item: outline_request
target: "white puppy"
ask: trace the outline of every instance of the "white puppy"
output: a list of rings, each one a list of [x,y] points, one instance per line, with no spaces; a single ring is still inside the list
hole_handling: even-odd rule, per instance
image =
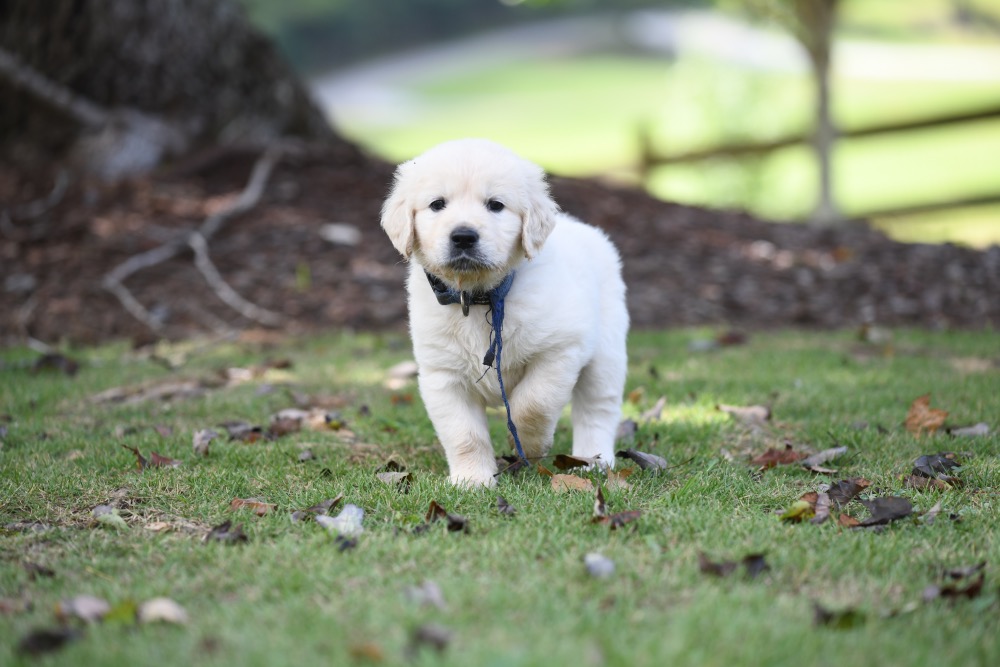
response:
[[[528,459],[548,453],[562,409],[572,400],[573,455],[598,458],[602,466],[614,466],[614,444],[627,368],[626,343],[628,320],[619,254],[604,233],[561,212],[550,197],[542,168],[487,140],[466,139],[444,143],[398,167],[391,193],[383,205],[381,223],[396,249],[412,262],[407,284],[411,332],[422,398],[448,459],[452,483],[465,486],[494,485],[497,466],[487,424],[486,406],[504,406],[497,370],[487,368],[500,356],[499,372],[509,403],[509,414]],[[492,345],[495,336],[491,320],[495,310],[503,311],[501,350]]]

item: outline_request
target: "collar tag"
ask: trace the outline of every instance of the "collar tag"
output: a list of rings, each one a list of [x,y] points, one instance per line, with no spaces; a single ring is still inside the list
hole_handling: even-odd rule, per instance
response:
[[[459,298],[462,311],[464,317],[469,315],[471,297],[470,299],[470,293],[466,291],[461,291]]]

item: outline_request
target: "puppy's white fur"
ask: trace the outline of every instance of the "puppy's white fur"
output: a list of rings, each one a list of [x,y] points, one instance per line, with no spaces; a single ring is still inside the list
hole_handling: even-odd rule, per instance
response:
[[[573,455],[598,458],[602,466],[614,466],[614,443],[626,373],[626,339],[628,320],[619,254],[604,233],[559,211],[549,194],[542,169],[498,145],[485,140],[467,139],[445,143],[398,167],[393,188],[383,207],[381,223],[395,247],[412,263],[407,286],[411,332],[421,395],[447,457],[452,483],[465,486],[494,485],[497,467],[487,425],[486,406],[503,406],[496,374],[483,366],[483,357],[490,344],[489,306],[473,305],[466,318],[458,305],[439,305],[425,275],[425,269],[456,290],[490,290],[512,271],[517,272],[506,300],[501,368],[514,422],[527,457],[546,455],[563,408],[572,400]],[[457,261],[452,232],[460,228],[476,231],[475,261]]]

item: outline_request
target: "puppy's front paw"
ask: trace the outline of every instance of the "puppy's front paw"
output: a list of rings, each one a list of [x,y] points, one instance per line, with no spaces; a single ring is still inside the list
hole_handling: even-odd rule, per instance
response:
[[[485,475],[480,474],[475,476],[456,474],[450,475],[450,480],[453,485],[458,487],[467,489],[486,488],[493,488],[497,486],[495,471]]]
[[[446,448],[449,462],[450,480],[453,485],[464,488],[479,488],[486,487],[491,488],[496,486],[497,465],[492,448],[487,441],[479,446],[462,448]]]

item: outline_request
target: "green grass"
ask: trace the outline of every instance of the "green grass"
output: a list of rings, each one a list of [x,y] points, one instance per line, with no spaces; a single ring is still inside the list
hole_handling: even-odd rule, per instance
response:
[[[505,144],[555,173],[580,176],[606,175],[632,182],[639,154],[638,130],[645,125],[659,151],[674,153],[737,140],[766,140],[806,129],[811,123],[810,79],[803,75],[756,72],[689,57],[670,63],[658,59],[609,55],[508,64],[477,73],[413,83],[404,89],[416,103],[405,125],[377,124],[365,118],[336,118],[343,132],[391,161],[405,160],[439,142],[462,136],[484,136]],[[992,168],[1000,148],[1000,122],[992,121],[843,143],[836,154],[834,180],[837,197],[846,213],[856,214],[881,208],[997,193],[1000,188],[1000,172]],[[651,193],[670,200],[720,207],[745,207],[760,215],[780,219],[802,219],[810,213],[817,191],[814,159],[804,148],[778,152],[753,164],[722,162],[655,169],[648,184]],[[846,127],[935,116],[996,104],[999,98],[993,82],[875,81],[840,78],[834,82],[835,117]],[[979,246],[1000,242],[996,219],[1000,206],[983,206],[957,216],[951,211],[886,223],[884,228],[910,240],[947,240]],[[930,223],[937,230],[922,234]]]
[[[479,665],[806,665],[839,662],[845,653],[875,665],[982,665],[1000,662],[997,636],[1000,456],[997,334],[896,332],[891,348],[862,344],[849,333],[780,332],[755,335],[747,345],[692,353],[687,343],[712,331],[632,334],[628,414],[634,417],[666,395],[663,418],[640,427],[635,445],[665,457],[673,467],[660,477],[636,471],[630,490],[606,490],[611,511],[642,510],[641,518],[618,531],[591,524],[592,494],[553,494],[547,479],[533,473],[501,478],[497,491],[459,491],[448,486],[444,462],[413,386],[385,389],[385,369],[409,356],[407,340],[396,336],[344,335],[298,340],[267,349],[245,345],[189,346],[160,350],[181,363],[174,371],[119,346],[70,352],[84,363],[77,377],[31,373],[22,365],[34,356],[23,350],[0,351],[0,414],[7,429],[0,456],[0,544],[0,599],[30,602],[30,610],[8,613],[0,627],[0,663],[203,665],[366,664],[366,651],[383,664],[405,664],[413,630],[425,623],[441,624],[453,634],[443,654],[420,648],[412,664]],[[781,523],[774,514],[819,484],[857,475],[872,480],[872,494],[904,494],[920,512],[940,501],[943,511],[932,526],[904,519],[879,532]],[[36,661],[18,657],[13,648],[32,628],[53,627],[56,602],[86,592],[116,603],[167,595],[184,606],[193,620],[187,627],[106,622],[51,657]],[[342,397],[341,416],[358,441],[351,445],[335,432],[301,432],[267,443],[213,442],[207,459],[191,453],[191,433],[231,418],[265,423],[269,414],[293,404],[287,389]],[[746,459],[773,442],[752,436],[714,408],[718,404],[772,404],[777,442],[818,450],[840,443],[850,447],[835,476],[816,476],[792,465],[757,473]],[[286,357],[293,366],[196,398],[131,406],[95,404],[88,397],[111,387],[186,377],[217,377],[217,369],[255,364]],[[328,532],[314,523],[292,524],[288,513],[341,493],[367,512],[357,548],[341,553]],[[953,426],[988,421],[994,433],[975,439],[909,435],[901,426],[911,400],[928,391]],[[916,456],[947,450],[965,452],[964,487],[922,494],[902,486]],[[922,603],[922,591],[945,569],[986,560],[986,587],[977,599]],[[698,571],[699,551],[718,559],[736,560],[763,551],[772,570],[757,579],[709,577]],[[447,533],[442,525],[414,535],[431,500],[469,518],[469,534]],[[857,609],[865,620],[846,631],[813,625],[813,602],[838,610]],[[373,471],[391,457],[405,464],[415,477],[408,494],[378,482]],[[236,546],[201,541],[208,528],[230,518],[244,524],[250,543]],[[133,473],[134,458],[122,444],[180,459],[182,467]],[[406,589],[428,580],[440,585],[447,608],[422,607],[407,598]],[[113,500],[130,527],[119,530],[91,526],[90,509]],[[251,495],[279,505],[264,518],[227,510],[231,499]],[[589,577],[581,559],[595,550],[614,560],[618,571],[607,580]],[[193,531],[154,532],[144,527],[155,520],[190,525]],[[50,567],[56,576],[31,579],[25,561]],[[16,530],[9,524],[35,521],[50,526],[46,533]],[[498,492],[519,510],[504,518],[495,509]],[[568,423],[557,431],[556,453],[570,448]],[[308,445],[318,460],[299,464],[297,454]],[[503,423],[493,420],[494,442],[505,442]]]

